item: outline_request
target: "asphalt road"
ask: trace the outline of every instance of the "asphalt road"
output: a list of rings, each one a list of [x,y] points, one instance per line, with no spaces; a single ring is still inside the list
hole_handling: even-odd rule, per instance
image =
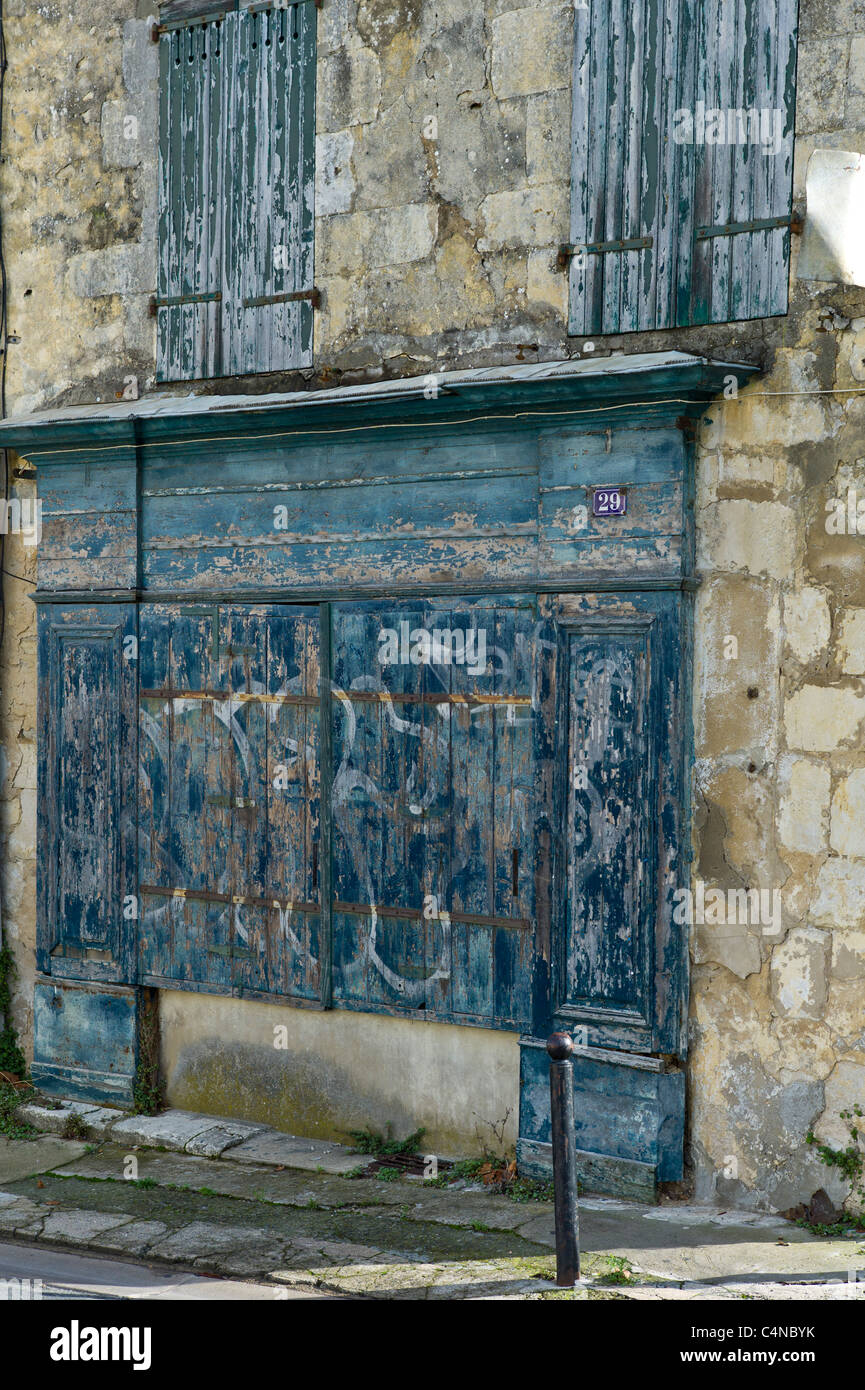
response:
[[[81,1254],[38,1246],[0,1242],[0,1300],[39,1297],[43,1299],[225,1301],[245,1300],[264,1301],[331,1299],[339,1296],[314,1289],[300,1290],[261,1283],[196,1276],[132,1261],[103,1258],[89,1253]],[[41,1290],[33,1283],[42,1280]],[[20,1285],[23,1280],[31,1281],[30,1285]]]

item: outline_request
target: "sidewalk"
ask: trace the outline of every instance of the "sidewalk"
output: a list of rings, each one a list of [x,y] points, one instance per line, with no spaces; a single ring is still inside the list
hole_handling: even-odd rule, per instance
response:
[[[596,1197],[580,1199],[584,1280],[575,1292],[556,1290],[552,1204],[517,1200],[463,1182],[445,1189],[408,1176],[363,1176],[372,1161],[335,1144],[295,1138],[261,1126],[176,1111],[150,1118],[74,1103],[59,1111],[26,1104],[16,1114],[45,1132],[33,1140],[0,1140],[0,1234],[10,1239],[124,1255],[200,1273],[259,1279],[296,1288],[315,1287],[360,1297],[412,1299],[813,1299],[865,1298],[865,1233],[853,1239],[819,1238],[780,1218],[680,1204],[652,1206]],[[72,1114],[84,1137],[66,1140]]]

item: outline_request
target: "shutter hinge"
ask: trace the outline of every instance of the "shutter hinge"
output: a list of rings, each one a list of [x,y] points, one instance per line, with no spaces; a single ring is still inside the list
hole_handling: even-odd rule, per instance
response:
[[[613,252],[647,249],[653,247],[653,236],[646,236],[638,238],[623,239],[585,244],[575,244],[569,243],[560,245],[557,258],[557,263],[560,268],[567,269],[569,260],[578,254],[597,255]]]
[[[219,302],[223,299],[220,291],[166,297],[162,298],[155,295],[151,296],[149,303],[149,312],[151,317],[155,317],[159,309],[199,303]]]
[[[756,219],[747,221],[696,227],[694,239],[701,240],[732,236],[750,232],[764,231],[787,228],[794,234],[801,234],[803,228],[804,220],[800,214],[777,217]]]
[[[309,301],[314,310],[320,309],[321,293],[318,288],[314,287],[310,290],[245,298],[242,302],[242,308],[251,308],[264,307],[280,303],[304,301]]]

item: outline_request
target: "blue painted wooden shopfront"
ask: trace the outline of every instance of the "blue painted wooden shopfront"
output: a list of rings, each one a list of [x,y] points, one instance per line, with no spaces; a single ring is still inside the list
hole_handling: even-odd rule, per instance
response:
[[[548,1164],[549,1108],[545,1038],[553,1026],[577,1030],[577,1135],[584,1172],[593,1185],[638,1193],[682,1174],[687,939],[672,917],[673,891],[687,881],[690,614],[693,588],[692,427],[725,380],[749,371],[674,353],[443,375],[434,390],[412,381],[286,396],[169,398],[75,410],[0,425],[0,439],[35,464],[43,507],[39,568],[39,864],[35,1079],[56,1093],[128,1102],[134,1081],[139,1001],[161,987],[228,994],[314,1009],[374,1011],[521,1034],[520,1163],[530,1172]],[[593,516],[592,489],[613,485],[626,491],[625,516]]]

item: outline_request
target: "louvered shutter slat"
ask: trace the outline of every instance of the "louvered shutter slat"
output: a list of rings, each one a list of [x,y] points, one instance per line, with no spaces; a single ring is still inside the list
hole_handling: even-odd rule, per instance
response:
[[[286,370],[312,363],[313,311],[312,300],[285,298],[312,292],[314,228],[314,105],[316,10],[309,2],[286,7],[230,8],[221,15],[167,29],[160,37],[161,108],[160,125],[158,327],[158,380],[178,380]]]
[[[159,380],[194,379],[220,374],[221,367],[220,297],[222,288],[221,223],[219,205],[221,196],[223,135],[221,94],[225,81],[221,22],[169,29],[160,36],[161,111],[160,116],[157,311],[157,376]]]
[[[695,203],[697,209],[692,323],[725,322],[786,313],[788,300],[797,28],[797,0],[702,0],[695,103],[703,103],[709,129],[712,111],[725,113],[725,141],[696,144]],[[775,221],[776,226],[750,228],[749,224]]]
[[[572,198],[569,333],[581,336],[639,331],[767,316],[787,312],[796,56],[797,0],[589,0],[585,8],[576,9],[572,139]]]

